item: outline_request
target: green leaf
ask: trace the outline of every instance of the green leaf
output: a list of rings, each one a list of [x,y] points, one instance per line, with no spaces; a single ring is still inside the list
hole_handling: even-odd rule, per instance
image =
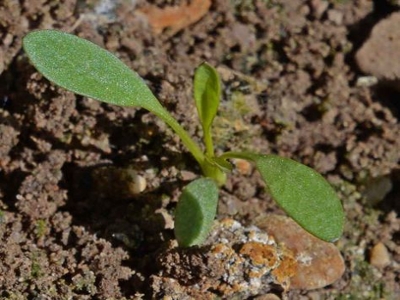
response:
[[[23,46],[31,61],[41,74],[49,80],[58,85],[75,93],[109,103],[124,106],[139,106],[144,108],[157,114],[165,114],[164,109],[149,89],[141,77],[130,69],[113,54],[86,40],[64,32],[53,30],[38,30],[30,33],[25,36],[23,40]]]
[[[202,63],[195,71],[194,82],[194,97],[200,121],[202,126],[204,137],[204,141],[206,148],[206,154],[210,157],[214,157],[214,148],[211,133],[211,125],[217,113],[219,105],[221,90],[219,76],[215,69],[206,63]]]
[[[197,109],[201,123],[204,128],[209,128],[211,125],[217,113],[219,105],[221,92],[220,81],[217,71],[213,67],[208,64],[204,62],[196,69],[194,79],[194,96]]]
[[[330,242],[337,240],[342,235],[344,223],[344,212],[341,203],[334,190],[326,180],[316,171],[302,164],[287,158],[280,157],[275,155],[261,155],[249,153],[232,153],[225,156],[243,158],[255,162],[256,166],[263,178],[271,195],[281,208],[301,226],[310,233],[323,240]]]
[[[86,40],[70,34],[54,30],[38,30],[27,34],[23,40],[23,46],[31,61],[40,73],[49,80],[62,87],[78,94],[112,104],[123,106],[137,106],[147,109],[162,119],[178,134],[182,141],[201,166],[204,160],[204,156],[201,150],[188,134],[164,108],[155,97],[140,76],[129,68],[111,53]]]
[[[268,189],[272,196],[277,202],[287,213],[291,217],[305,229],[320,239],[331,242],[339,239],[343,232],[344,220],[344,212],[340,201],[335,192],[328,182],[316,171],[302,164],[289,159],[273,155],[253,155],[253,159],[266,184]]]
[[[218,198],[218,189],[214,180],[207,178],[201,178],[192,182],[184,188],[177,205],[175,216],[175,235],[179,245],[182,247],[189,247],[203,243],[210,231],[216,214]]]

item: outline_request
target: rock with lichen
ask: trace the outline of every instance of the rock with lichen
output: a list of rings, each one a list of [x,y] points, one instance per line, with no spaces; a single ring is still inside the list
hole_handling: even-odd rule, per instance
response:
[[[157,276],[153,276],[153,298],[160,298],[167,295],[172,299],[214,299],[216,295],[225,298],[238,297],[243,299],[253,296],[266,294],[272,291],[280,293],[288,289],[290,285],[290,279],[296,272],[297,263],[292,252],[284,246],[278,245],[274,239],[265,232],[254,226],[245,227],[230,218],[216,223],[211,235],[203,246],[181,249],[171,245],[170,249],[162,253],[158,259],[158,263],[162,270]]]

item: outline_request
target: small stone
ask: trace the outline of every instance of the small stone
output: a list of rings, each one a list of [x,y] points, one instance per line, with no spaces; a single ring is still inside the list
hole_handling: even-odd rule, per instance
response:
[[[129,185],[129,187],[130,191],[134,194],[138,194],[144,191],[147,185],[146,179],[142,176],[137,174],[137,172],[131,169],[128,169],[127,172],[131,178],[132,180]]]
[[[378,242],[371,250],[370,255],[370,264],[378,268],[383,268],[389,265],[391,260],[390,259],[390,255],[386,247],[382,242]]]
[[[369,38],[358,51],[355,57],[358,67],[365,73],[376,77],[380,80],[392,82],[400,89],[400,61],[398,58],[398,54],[400,50],[400,13],[396,12],[391,14],[389,17],[377,23],[372,30]]]
[[[137,11],[138,14],[144,16],[153,29],[154,33],[158,34],[162,33],[164,29],[168,28],[171,32],[175,33],[198,21],[209,11],[211,4],[211,0],[195,0],[188,3],[182,3],[181,5],[171,6],[160,8],[155,5],[148,5]]]
[[[334,244],[323,241],[315,237],[307,232],[290,218],[285,216],[275,215],[266,215],[259,218],[255,221],[255,225],[264,230],[274,237],[278,243],[283,244],[294,253],[297,261],[297,273],[290,279],[290,289],[301,289],[310,290],[324,287],[331,284],[337,280],[343,275],[345,268],[344,261],[339,251]]]
[[[235,166],[239,173],[243,175],[247,175],[251,174],[252,170],[252,166],[250,162],[246,160],[242,159],[235,159],[233,162]]]
[[[136,194],[143,192],[147,186],[147,182],[145,178],[137,173],[132,166],[128,166],[124,168],[120,168],[109,165],[100,167],[93,170],[91,175],[93,179],[93,186],[97,188],[98,193],[104,197],[129,198]]]
[[[378,83],[378,79],[376,77],[372,76],[362,76],[357,78],[356,85],[358,87],[370,87],[377,84]]]
[[[198,177],[199,176],[195,173],[190,171],[181,170],[183,171],[180,171],[180,176],[181,180],[186,181],[192,181]]]

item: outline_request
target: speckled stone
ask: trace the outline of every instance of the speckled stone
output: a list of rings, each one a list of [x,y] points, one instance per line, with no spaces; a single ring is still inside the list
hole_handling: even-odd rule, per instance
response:
[[[344,261],[339,251],[334,244],[323,241],[311,235],[302,228],[289,217],[277,215],[267,215],[261,217],[256,220],[256,226],[264,230],[274,237],[277,242],[285,245],[289,250],[293,251],[297,261],[297,273],[290,279],[290,289],[303,289],[310,290],[324,287],[336,281],[343,275],[345,268]]]
[[[188,296],[192,299],[214,299],[216,294],[225,299],[230,299],[234,297],[241,299],[267,294],[279,287],[279,290],[288,290],[290,283],[290,278],[296,274],[297,262],[292,252],[283,245],[278,245],[274,239],[264,231],[254,226],[246,227],[231,219],[226,219],[221,221],[216,221],[211,234],[203,246],[184,249],[173,246],[167,251],[162,253],[158,259],[158,263],[162,271],[158,277],[154,277],[153,287],[158,291],[175,290],[175,299],[184,299]]]

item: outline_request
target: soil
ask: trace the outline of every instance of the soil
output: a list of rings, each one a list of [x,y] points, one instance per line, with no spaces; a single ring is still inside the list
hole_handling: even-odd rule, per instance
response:
[[[346,268],[344,275],[332,285],[314,290],[286,289],[278,286],[260,290],[269,295],[246,295],[271,300],[274,296],[292,299],[398,299],[400,295],[400,156],[399,93],[384,85],[358,85],[358,79],[363,77],[353,58],[376,23],[399,9],[393,1],[348,1],[232,0],[204,1],[199,10],[194,9],[196,1],[123,1],[69,0],[57,1],[35,0],[2,0],[0,7],[0,299],[213,299],[218,298],[243,299],[245,294],[210,288],[203,294],[193,292],[193,285],[201,286],[207,276],[218,278],[223,273],[214,265],[209,275],[203,248],[191,250],[193,261],[183,263],[190,253],[174,248],[172,215],[181,188],[200,173],[193,159],[166,125],[142,109],[116,107],[75,95],[53,85],[36,72],[21,48],[21,38],[31,30],[52,28],[70,32],[90,40],[114,53],[145,79],[154,93],[196,140],[202,140],[192,97],[192,78],[195,67],[204,61],[216,66],[221,75],[224,89],[220,113],[215,122],[215,143],[218,151],[246,149],[263,153],[274,153],[295,159],[318,170],[331,182],[342,199],[347,218],[344,235],[336,244],[344,257]],[[218,219],[229,217],[249,226],[254,219],[267,213],[283,214],[263,190],[263,184],[257,172],[248,169],[234,172],[221,192]],[[133,170],[146,179],[146,190],[135,195],[125,174]],[[374,265],[370,253],[382,242],[389,263]],[[183,16],[185,20],[155,22],[154,11],[166,18]],[[195,267],[193,278],[188,276],[187,267]]]

